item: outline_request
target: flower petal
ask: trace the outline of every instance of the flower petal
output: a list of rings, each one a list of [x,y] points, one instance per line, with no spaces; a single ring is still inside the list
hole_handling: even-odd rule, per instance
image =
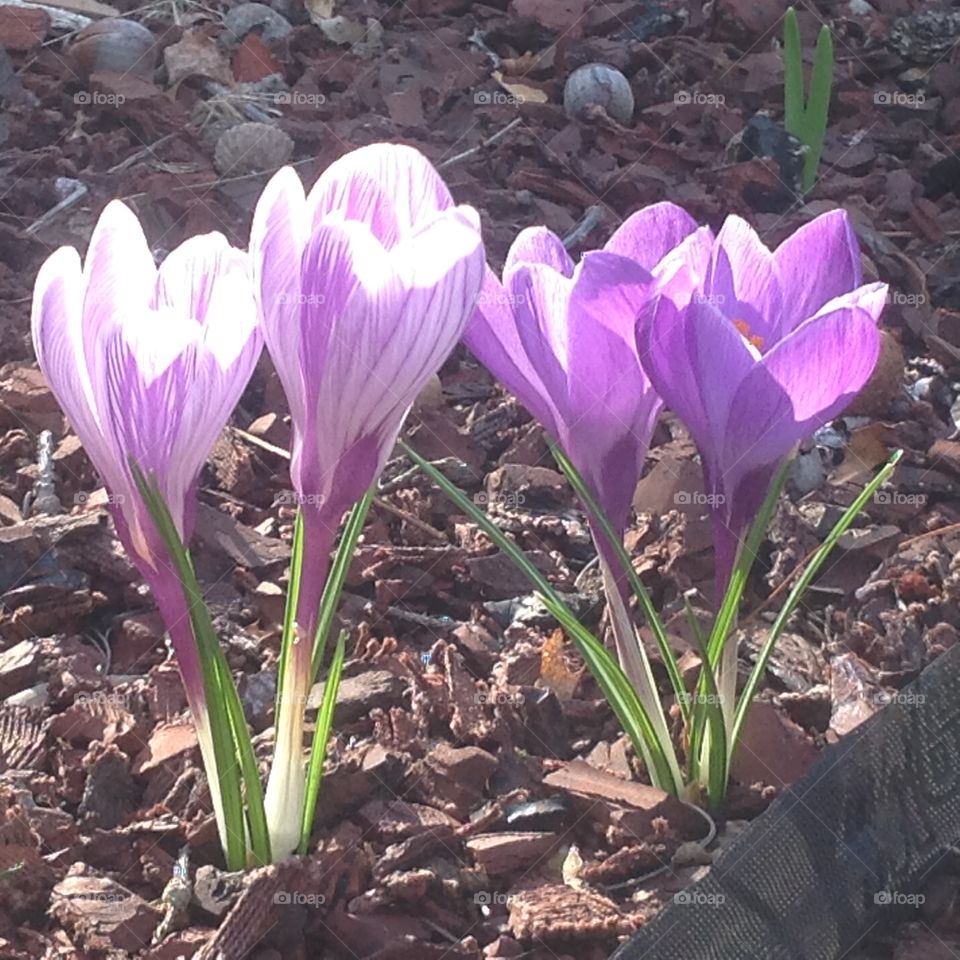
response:
[[[784,335],[821,310],[827,302],[859,287],[861,283],[860,250],[849,218],[844,210],[838,209],[821,215],[798,229],[775,250],[774,257],[781,281],[784,298],[783,307],[785,314],[782,329]]]
[[[654,387],[669,408],[685,423],[700,449],[707,470],[715,477],[723,472],[719,461],[722,441],[735,395],[740,384],[753,368],[756,360],[741,336],[727,318],[709,303],[695,301],[681,311],[669,298],[661,297],[643,314],[637,328],[637,343],[640,360]]]
[[[73,247],[62,247],[49,257],[40,270],[34,287],[32,317],[32,332],[35,351],[41,368],[54,395],[66,414],[94,465],[109,484],[116,479],[113,467],[117,454],[105,441],[97,414],[85,358],[82,309],[84,294],[84,283],[79,255]]]
[[[304,452],[300,473],[304,491],[322,490],[326,499],[337,497],[337,508],[342,510],[361,497],[390,452],[408,407],[460,338],[472,311],[483,276],[484,256],[476,213],[468,208],[453,208],[439,215],[392,251],[385,251],[366,227],[350,222],[326,226],[317,231],[306,260],[315,264],[322,255],[324,265],[314,275],[340,278],[339,289],[351,291],[346,298],[336,297],[335,308],[326,313],[329,336],[324,372],[316,388],[316,430],[318,449],[313,457]],[[350,470],[355,489],[340,483],[333,489],[334,469],[359,443],[367,453]]]
[[[257,203],[251,228],[250,253],[254,291],[262,324],[262,333],[287,398],[294,424],[303,430],[306,418],[303,378],[300,364],[301,312],[303,305],[301,286],[301,256],[309,235],[303,187],[293,168],[285,167],[271,178]]]
[[[749,476],[762,468],[775,468],[794,446],[841,412],[869,378],[877,362],[880,345],[879,332],[870,314],[856,308],[842,308],[806,322],[767,353],[741,383],[731,404],[731,413],[723,435],[724,484],[735,498],[730,511],[749,523],[766,490],[737,490]]]
[[[740,217],[728,216],[716,238],[707,277],[703,292],[707,302],[721,311],[731,320],[745,324],[750,336],[759,337],[767,348],[781,338],[782,302],[781,288],[773,256],[750,225]]]
[[[397,144],[379,143],[354,150],[337,160],[326,169],[310,192],[307,201],[309,220],[314,229],[329,218],[361,221],[366,225],[387,249],[394,247],[402,235],[414,229],[425,220],[455,204],[444,181],[424,155],[412,147]]]
[[[509,273],[524,263],[539,264],[551,268],[563,276],[568,277],[573,276],[574,264],[560,238],[546,227],[539,226],[526,228],[517,235],[508,252],[503,271],[505,284]]]
[[[468,348],[527,409],[552,435],[557,436],[557,412],[538,371],[536,361],[528,355],[519,335],[513,297],[503,286],[488,266],[482,288],[477,298],[477,305],[463,338]]]
[[[659,262],[689,235],[697,230],[697,223],[686,211],[671,202],[660,202],[639,210],[626,219],[614,233],[604,247],[604,251],[629,257],[648,271],[652,272]]]

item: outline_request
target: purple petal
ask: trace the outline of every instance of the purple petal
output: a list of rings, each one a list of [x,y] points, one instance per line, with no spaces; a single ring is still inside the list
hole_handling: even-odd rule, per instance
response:
[[[860,287],[861,281],[860,250],[849,218],[844,210],[834,210],[820,216],[799,228],[776,249],[774,258],[781,280],[784,299],[783,306],[785,314],[782,330],[783,334],[788,333],[804,321],[819,312],[827,302]]]
[[[604,247],[604,251],[629,257],[648,271],[652,272],[660,261],[689,235],[697,230],[697,223],[686,211],[671,202],[661,202],[649,206],[633,214],[617,229]]]
[[[707,468],[718,477],[720,449],[735,394],[740,384],[755,366],[756,359],[733,324],[709,303],[695,301],[681,311],[667,298],[660,298],[642,317],[637,330],[637,343],[640,360],[654,387],[666,404],[687,426],[699,447]]]
[[[772,473],[794,446],[840,413],[871,376],[879,354],[879,333],[873,319],[861,309],[839,309],[808,321],[769,351],[741,382],[730,407],[730,415],[723,435],[723,450],[720,458],[723,486],[731,500],[726,510],[735,527],[749,524],[762,501]]]
[[[518,332],[513,295],[506,290],[487,266],[483,285],[477,299],[477,307],[464,334],[464,341],[471,351],[553,436],[557,436],[557,411],[547,392],[536,365],[527,354]]]
[[[869,314],[876,324],[879,319],[887,303],[888,285],[883,283],[871,283],[836,297],[828,302],[817,312],[821,315],[843,308],[858,308]]]
[[[707,278],[715,238],[709,227],[701,227],[689,235],[664,256],[653,271],[656,294],[670,297],[680,310],[688,304],[696,292],[701,291]]]
[[[773,256],[750,225],[740,217],[728,216],[716,238],[707,279],[703,289],[707,302],[716,307],[731,320],[745,324],[750,336],[760,337],[766,349],[781,338],[782,306],[781,288]]]
[[[323,276],[341,276],[342,289],[352,287],[352,292],[329,317],[330,334],[323,378],[317,386],[316,427],[324,476],[310,478],[328,499],[337,494],[346,508],[363,494],[389,454],[408,407],[463,334],[483,278],[484,260],[477,215],[468,208],[454,208],[440,214],[392,251],[385,251],[366,229],[350,222],[323,228],[326,256]],[[345,453],[375,437],[362,461],[350,469],[357,489],[333,488],[332,471]]]
[[[414,229],[422,222],[453,206],[454,202],[444,181],[423,154],[411,147],[396,144],[378,143],[355,150],[343,156],[326,169],[310,192],[307,201],[309,220],[314,228],[331,217],[364,223],[388,250],[397,244],[402,235]]]
[[[250,240],[250,260],[263,335],[287,398],[294,424],[303,429],[307,413],[303,403],[304,389],[300,361],[300,320],[303,301],[301,287],[301,256],[309,235],[303,187],[293,168],[285,167],[271,178],[258,201],[254,215]]]
[[[660,402],[640,365],[636,350],[635,330],[637,318],[650,296],[650,274],[634,261],[602,250],[586,254],[575,271],[568,309],[567,410],[561,429],[561,441],[577,468],[589,482],[615,529],[625,529],[634,490],[639,480]]]
[[[116,454],[105,442],[97,414],[84,351],[83,311],[84,285],[79,256],[73,247],[62,247],[49,257],[40,269],[34,288],[32,318],[32,332],[35,351],[41,368],[54,395],[66,414],[92,461],[109,486],[117,480]]]
[[[503,272],[506,283],[509,274],[522,264],[539,264],[551,268],[566,277],[572,276],[575,266],[560,238],[546,227],[527,227],[517,235],[508,252]]]

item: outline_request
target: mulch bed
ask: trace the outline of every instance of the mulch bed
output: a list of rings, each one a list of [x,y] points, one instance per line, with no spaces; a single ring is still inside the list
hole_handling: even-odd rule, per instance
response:
[[[799,5],[807,54],[824,14],[832,17],[837,63],[831,122],[817,186],[801,205],[792,191],[790,145],[774,122],[782,105],[779,1],[717,0],[708,12],[699,3],[514,0],[487,5],[457,0],[145,4],[65,0],[64,8],[0,8],[0,622],[0,870],[24,865],[0,880],[0,958],[350,957],[412,959],[602,957],[709,866],[705,820],[650,786],[598,689],[516,570],[399,455],[388,466],[349,579],[341,613],[351,644],[311,856],[238,876],[223,873],[196,741],[152,601],[116,542],[94,472],[36,369],[29,341],[29,295],[39,264],[59,244],[85,246],[102,205],[117,195],[134,206],[158,255],[194,233],[219,229],[243,247],[265,170],[291,160],[307,183],[346,149],[383,139],[414,143],[440,167],[457,199],[480,210],[490,259],[497,266],[519,228],[541,222],[583,249],[601,244],[628,211],[668,198],[715,227],[731,211],[749,218],[771,245],[816,214],[842,204],[856,223],[867,277],[891,284],[883,358],[874,380],[849,411],[803,448],[750,585],[743,625],[747,652],[761,642],[798,562],[812,552],[876,466],[899,446],[906,454],[894,477],[845,536],[776,652],[735,769],[736,782],[716,825],[721,846],[808,768],[819,748],[851,731],[957,638],[960,627],[960,204],[960,76],[957,66],[960,8],[905,0]],[[290,435],[278,381],[265,357],[202,477],[195,560],[263,757],[268,754],[283,594],[294,510],[284,452]],[[487,507],[596,630],[605,630],[600,585],[584,520],[529,417],[461,347],[410,416],[405,437]],[[692,588],[703,611],[712,603],[712,556],[696,453],[682,426],[667,415],[658,428],[627,544],[692,672],[696,663],[680,600]],[[954,957],[958,874],[946,861],[907,923],[875,930],[860,958]],[[573,120],[562,109],[565,77],[587,62],[610,63],[630,79],[637,106],[626,127],[596,108]],[[23,516],[22,504],[37,478],[37,435],[52,429],[60,515]],[[195,891],[188,911],[170,916],[162,894],[186,845]]]

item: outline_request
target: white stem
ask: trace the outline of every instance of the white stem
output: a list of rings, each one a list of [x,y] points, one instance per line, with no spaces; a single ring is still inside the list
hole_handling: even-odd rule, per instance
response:
[[[227,826],[223,808],[222,793],[217,775],[217,767],[213,742],[208,717],[204,711],[201,716],[198,710],[192,709],[193,716],[203,763],[206,773],[222,849],[225,854],[228,849],[227,836]]]
[[[650,664],[640,636],[633,623],[616,582],[602,552],[598,551],[605,590],[618,657],[621,666],[634,688],[648,715],[655,734],[669,763],[677,788],[682,785],[683,779]],[[645,757],[646,762],[650,768],[650,757]],[[649,772],[653,775],[652,766]]]
[[[309,673],[295,669],[296,656],[289,659],[289,668],[283,682],[283,691],[280,699],[279,713],[275,720],[275,740],[273,761],[268,779],[264,803],[274,862],[292,854],[299,844],[305,789],[305,769],[303,745],[304,714],[309,688]]]

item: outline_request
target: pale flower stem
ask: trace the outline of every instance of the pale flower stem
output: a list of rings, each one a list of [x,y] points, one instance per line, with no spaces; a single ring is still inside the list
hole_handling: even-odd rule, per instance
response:
[[[277,861],[293,853],[299,842],[305,788],[304,721],[306,703],[311,687],[312,644],[304,633],[298,629],[283,681],[283,689],[275,722],[275,740],[273,761],[268,779],[264,804],[273,857]]]
[[[683,780],[648,658],[642,647],[642,640],[632,621],[615,577],[603,552],[598,550],[603,579],[619,662],[647,712],[656,736],[667,759],[676,784],[681,784]]]

